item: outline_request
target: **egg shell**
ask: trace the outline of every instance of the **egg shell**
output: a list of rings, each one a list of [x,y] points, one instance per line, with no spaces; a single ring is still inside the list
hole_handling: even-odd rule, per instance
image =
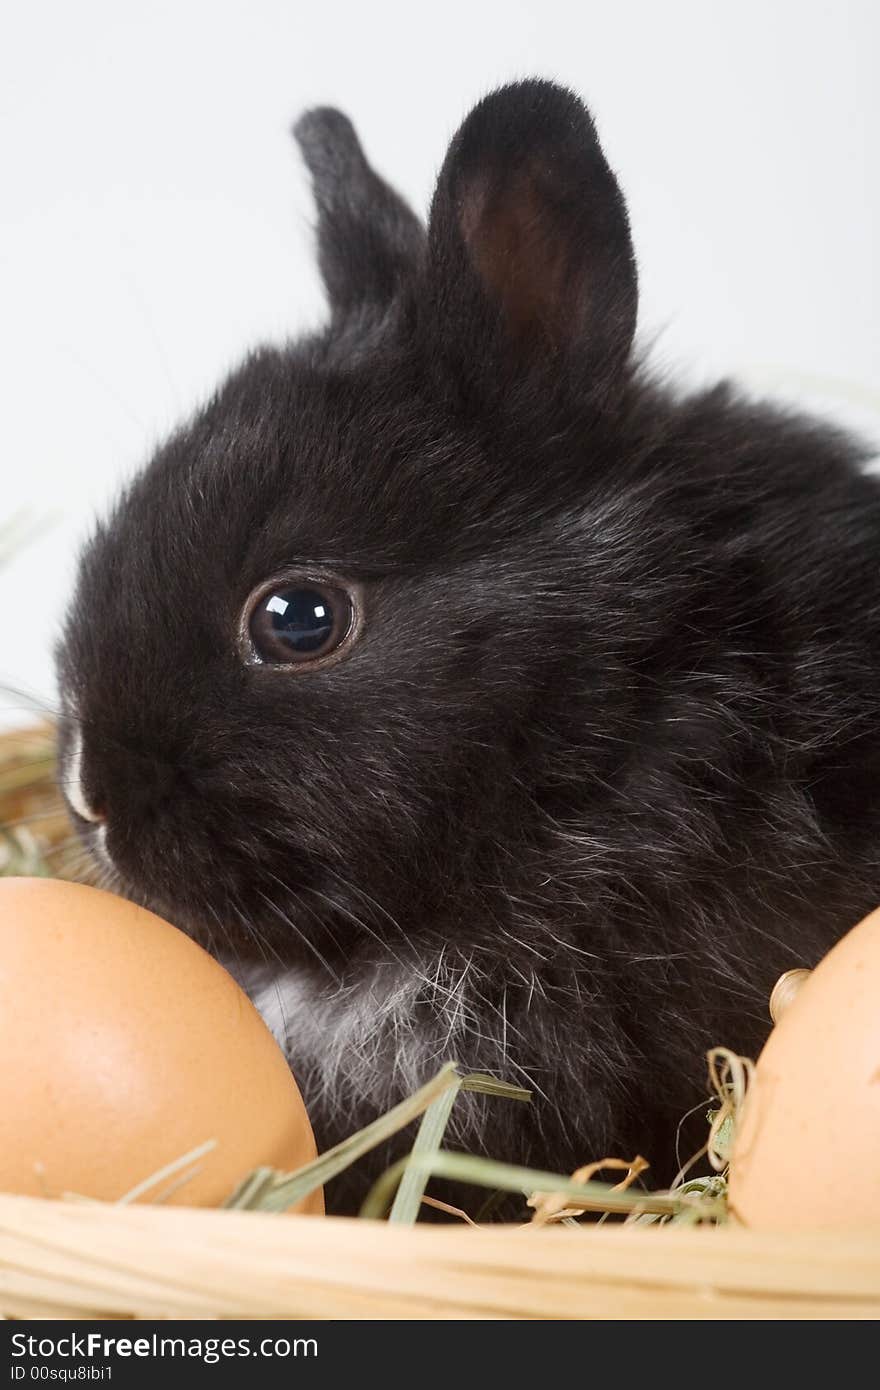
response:
[[[112,1201],[207,1140],[217,1140],[214,1150],[199,1161],[199,1170],[166,1199],[189,1207],[220,1205],[252,1169],[263,1164],[290,1171],[316,1157],[315,1141],[302,1099],[286,1060],[254,1007],[228,973],[195,942],[154,914],[112,894],[80,885],[42,879],[9,878],[0,880],[0,1191],[55,1197],[67,1192]],[[300,1211],[324,1212],[320,1189],[301,1204]],[[138,1199],[151,1202],[173,1179]]]
[[[738,1123],[730,1165],[729,1203],[737,1218],[749,1227],[765,1230],[880,1228],[880,908],[844,936],[803,983],[773,1031],[759,1059]]]

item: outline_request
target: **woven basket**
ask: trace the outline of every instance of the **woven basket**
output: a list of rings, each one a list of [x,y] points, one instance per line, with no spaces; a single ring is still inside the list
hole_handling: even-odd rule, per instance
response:
[[[735,1228],[621,1227],[570,1228],[399,1226],[357,1220],[143,1206],[120,1206],[0,1196],[0,1310],[7,1317],[87,1318],[584,1319],[851,1319],[880,1317],[880,1236],[857,1234],[766,1235]]]
[[[54,877],[74,878],[87,882],[94,878],[94,870],[78,843],[56,784],[56,734],[53,722],[45,720],[0,733],[0,873],[25,874],[49,874]]]

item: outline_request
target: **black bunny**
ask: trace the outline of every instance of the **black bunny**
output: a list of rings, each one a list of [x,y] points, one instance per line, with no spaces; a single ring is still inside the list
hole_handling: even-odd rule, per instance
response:
[[[256,351],[130,486],[86,548],[60,651],[63,780],[78,825],[120,890],[154,907],[234,964],[290,1054],[323,1148],[424,1082],[446,1057],[532,1087],[532,1106],[467,1097],[453,1111],[453,1139],[500,1158],[563,1171],[601,1155],[646,1153],[658,1184],[674,1173],[676,1123],[704,1095],[705,1049],[718,1042],[754,1055],[767,1031],[766,996],[781,970],[814,961],[880,897],[880,496],[861,445],[829,426],[744,399],[727,385],[684,398],[654,384],[632,353],[638,285],[624,202],[582,102],[554,84],[531,80],[497,90],[473,110],[450,145],[426,228],[366,163],[349,120],[333,109],[308,112],[295,129],[316,186],[320,263],[332,310],[327,329],[292,346]],[[330,1189],[331,1208],[352,1209],[370,1166]]]

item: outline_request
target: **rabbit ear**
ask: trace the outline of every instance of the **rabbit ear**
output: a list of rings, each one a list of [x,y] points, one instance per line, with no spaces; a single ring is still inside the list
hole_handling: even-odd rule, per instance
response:
[[[349,118],[334,108],[317,108],[303,113],[293,130],[311,175],[318,212],[319,263],[334,317],[344,317],[369,304],[383,309],[390,303],[402,282],[422,263],[426,236],[421,222],[394,191],[369,166]]]
[[[601,150],[590,114],[575,95],[549,82],[529,81],[506,86],[481,101],[458,129],[440,174],[429,221],[429,278],[433,287],[433,310],[441,334],[459,343],[456,356],[462,360],[461,338],[496,367],[548,364],[558,367],[567,355],[570,368],[601,389],[618,377],[632,346],[637,307],[637,277],[624,198]]]

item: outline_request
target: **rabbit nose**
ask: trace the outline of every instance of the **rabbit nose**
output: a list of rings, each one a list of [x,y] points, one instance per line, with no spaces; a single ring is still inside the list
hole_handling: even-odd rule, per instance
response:
[[[72,725],[59,780],[68,805],[77,818],[100,831],[112,830],[115,825],[149,821],[163,813],[181,791],[182,775],[180,768],[167,754],[136,747],[103,731],[96,737],[88,728],[84,731],[78,721]]]

